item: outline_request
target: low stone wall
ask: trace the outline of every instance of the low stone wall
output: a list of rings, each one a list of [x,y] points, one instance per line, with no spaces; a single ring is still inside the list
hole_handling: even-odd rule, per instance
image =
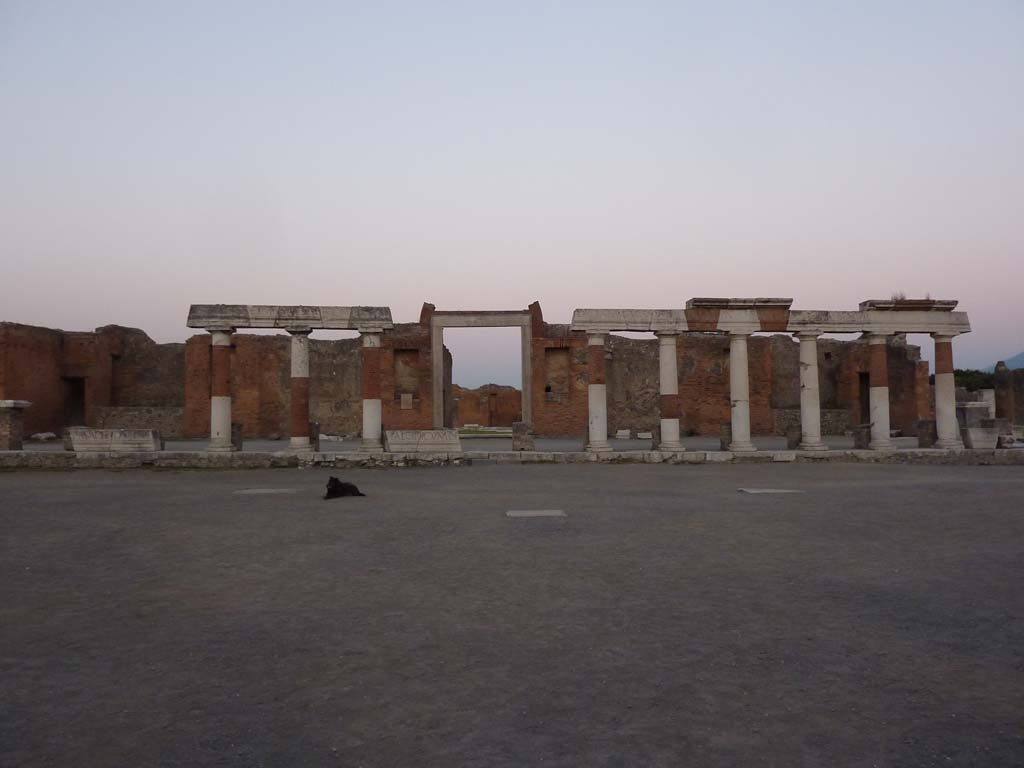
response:
[[[152,429],[158,431],[163,439],[181,439],[183,430],[184,409],[179,407],[126,406],[128,407],[96,407],[96,427],[102,429]]]
[[[21,450],[23,442],[23,426],[22,413],[18,410],[11,408],[0,408],[0,450],[6,451],[11,450]]]
[[[820,412],[821,435],[845,435],[850,429],[850,412],[846,409],[827,409],[823,408]],[[792,429],[800,430],[800,409],[774,409],[775,428],[773,434],[786,435]]]
[[[803,463],[851,463],[941,465],[1007,465],[1024,466],[1024,449],[982,449],[968,450],[912,449],[888,451],[858,450],[798,451],[761,451],[738,454],[727,451],[693,451],[679,452],[639,451],[596,453],[581,452],[493,451],[470,451],[455,453],[368,453],[364,452],[295,454],[290,452],[269,453],[253,452],[206,453],[201,452],[82,453],[41,451],[0,451],[0,470],[117,469],[141,468],[158,469],[236,469],[317,467],[332,468],[489,465],[494,464],[573,464],[596,463],[608,464],[651,463],[678,465],[706,464]]]

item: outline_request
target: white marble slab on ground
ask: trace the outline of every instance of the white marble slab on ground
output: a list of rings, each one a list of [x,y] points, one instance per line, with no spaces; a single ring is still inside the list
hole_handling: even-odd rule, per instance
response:
[[[506,516],[510,518],[527,518],[550,517],[566,517],[565,511],[554,509],[542,509],[540,510],[510,510],[506,512]]]

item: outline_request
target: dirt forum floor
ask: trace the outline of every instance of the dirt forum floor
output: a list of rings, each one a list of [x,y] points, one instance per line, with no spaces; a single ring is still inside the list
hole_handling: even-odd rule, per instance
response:
[[[329,471],[0,473],[0,765],[477,766],[697,766],[701,765],[1000,766],[1024,764],[1024,471],[1016,467],[555,465],[339,471],[368,497],[320,500]],[[563,509],[565,518],[506,518],[506,510]],[[799,494],[744,494],[740,487],[802,490]]]

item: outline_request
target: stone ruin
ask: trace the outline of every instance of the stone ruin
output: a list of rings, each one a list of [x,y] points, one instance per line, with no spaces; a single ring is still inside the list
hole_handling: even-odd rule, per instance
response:
[[[870,425],[869,446],[889,449],[893,430],[914,436],[922,423],[935,422],[933,444],[946,448],[962,446],[952,375],[952,338],[971,329],[966,313],[954,311],[956,301],[866,301],[855,311],[792,310],[790,299],[698,299],[674,310],[575,310],[571,325],[545,323],[539,304],[513,311],[452,312],[424,304],[418,323],[394,324],[389,307],[193,305],[187,325],[207,332],[180,344],[155,344],[140,331],[109,326],[90,334],[61,332],[7,323],[0,324],[0,397],[32,400],[34,407],[24,412],[27,430],[59,432],[67,426],[156,428],[163,438],[209,436],[211,451],[231,451],[245,437],[288,437],[294,451],[311,450],[316,427],[328,434],[360,435],[364,450],[382,450],[382,430],[445,429],[472,421],[489,426],[526,425],[530,437],[585,436],[590,452],[608,451],[608,435],[656,433],[661,450],[676,451],[684,434],[718,434],[727,423],[731,451],[752,451],[751,435],[781,433],[805,451],[823,449],[822,434],[848,433],[861,424]],[[451,358],[442,341],[445,327],[511,326],[521,328],[523,386],[463,390],[451,382]],[[906,333],[930,333],[936,342],[935,390],[928,385],[928,366],[904,339]],[[354,329],[360,339],[320,342],[310,337],[319,329]],[[283,329],[291,338],[238,333],[245,328]],[[826,333],[861,333],[856,342],[819,338]],[[652,332],[651,341],[616,336],[616,332]]]

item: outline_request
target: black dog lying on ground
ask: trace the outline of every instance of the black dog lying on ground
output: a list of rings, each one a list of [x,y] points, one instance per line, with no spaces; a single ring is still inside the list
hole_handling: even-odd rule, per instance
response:
[[[329,499],[352,496],[366,496],[354,484],[338,480],[336,477],[330,477],[327,483],[324,499]]]

